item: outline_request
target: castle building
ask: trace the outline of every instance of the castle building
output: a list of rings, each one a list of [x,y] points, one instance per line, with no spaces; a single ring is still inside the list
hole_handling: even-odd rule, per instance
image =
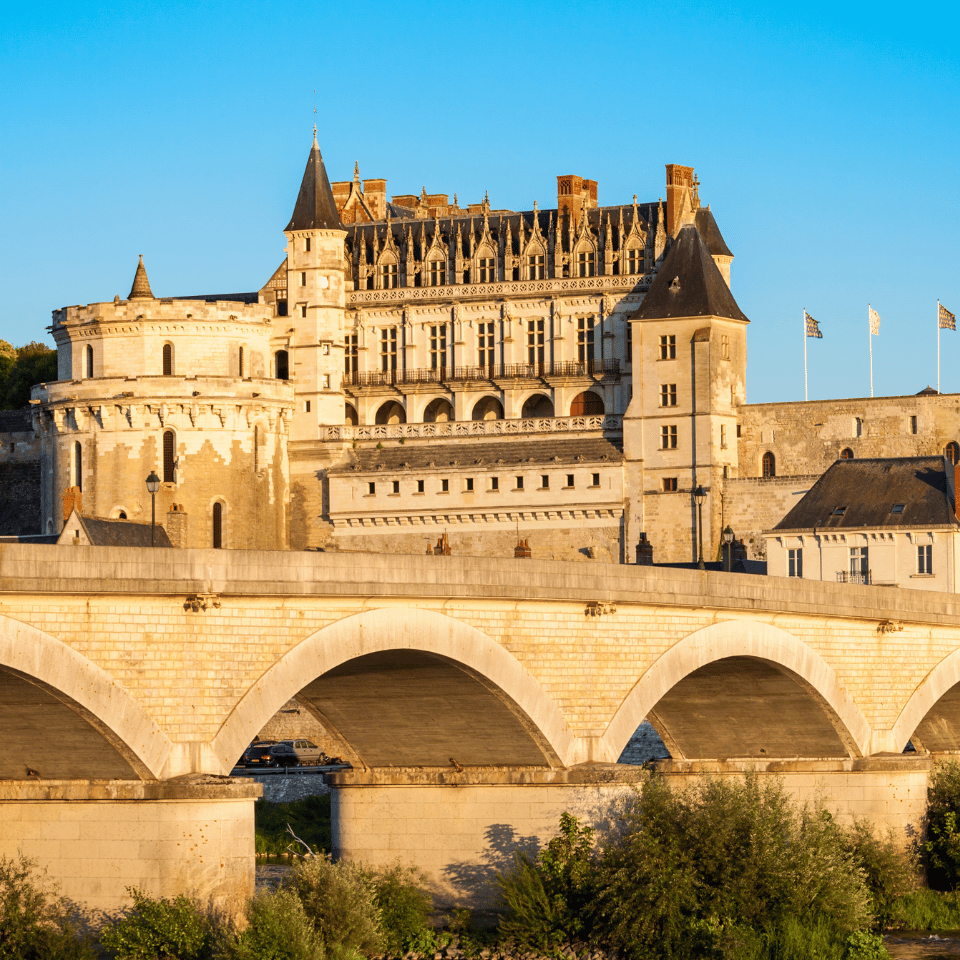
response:
[[[632,562],[644,536],[660,561],[687,562],[715,554],[723,527],[731,523],[756,557],[764,554],[763,536],[795,505],[797,490],[850,448],[853,455],[941,453],[956,431],[956,404],[939,395],[824,404],[746,405],[747,320],[731,292],[731,254],[691,167],[666,165],[666,200],[600,206],[596,180],[558,175],[556,208],[519,211],[492,208],[488,197],[465,207],[436,192],[387,197],[386,179],[330,182],[315,137],[288,225],[284,260],[260,290],[243,294],[156,298],[141,258],[128,299],[56,309],[51,330],[58,349],[59,380],[33,388],[31,437],[19,431],[10,456],[38,458],[41,531],[55,536],[79,501],[84,515],[145,521],[153,506],[144,481],[154,471],[160,479],[156,510],[175,546],[421,553],[442,538],[453,553],[509,557],[522,539],[536,558]]]

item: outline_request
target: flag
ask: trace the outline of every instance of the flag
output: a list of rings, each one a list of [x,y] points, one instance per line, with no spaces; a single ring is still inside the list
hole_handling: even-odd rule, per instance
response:
[[[880,319],[879,315],[873,308],[868,306],[870,327],[870,331],[872,335],[879,335]]]
[[[954,314],[949,311],[940,303],[938,315],[939,328],[943,329],[956,330],[956,319]]]
[[[819,328],[817,321],[804,310],[805,323],[806,327],[806,337],[822,338],[823,335]]]

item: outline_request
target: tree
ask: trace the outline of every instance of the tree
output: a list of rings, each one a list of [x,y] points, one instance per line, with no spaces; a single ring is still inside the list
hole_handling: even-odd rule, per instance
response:
[[[15,348],[5,341],[0,340],[0,409],[8,410],[19,409],[27,405],[30,398],[30,388],[35,384],[57,380],[57,352],[44,344],[37,342],[31,342],[23,346]]]

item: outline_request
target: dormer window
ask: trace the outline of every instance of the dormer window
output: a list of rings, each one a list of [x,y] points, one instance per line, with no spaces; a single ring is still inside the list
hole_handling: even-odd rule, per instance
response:
[[[905,504],[901,503],[897,503],[892,506],[890,513],[896,515],[900,515],[904,512]]]
[[[847,506],[837,506],[830,515],[840,517],[844,516]]]

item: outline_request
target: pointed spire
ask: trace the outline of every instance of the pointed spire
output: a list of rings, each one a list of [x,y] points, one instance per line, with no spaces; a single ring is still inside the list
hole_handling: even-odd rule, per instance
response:
[[[314,139],[306,166],[292,218],[286,227],[286,231],[317,229],[328,229],[343,230],[342,225],[316,138],[316,125],[314,125]]]
[[[143,261],[142,253],[140,256],[133,283],[128,299],[156,299],[152,293]]]
[[[354,180],[355,183],[359,183],[359,170],[358,161],[355,161]]]

